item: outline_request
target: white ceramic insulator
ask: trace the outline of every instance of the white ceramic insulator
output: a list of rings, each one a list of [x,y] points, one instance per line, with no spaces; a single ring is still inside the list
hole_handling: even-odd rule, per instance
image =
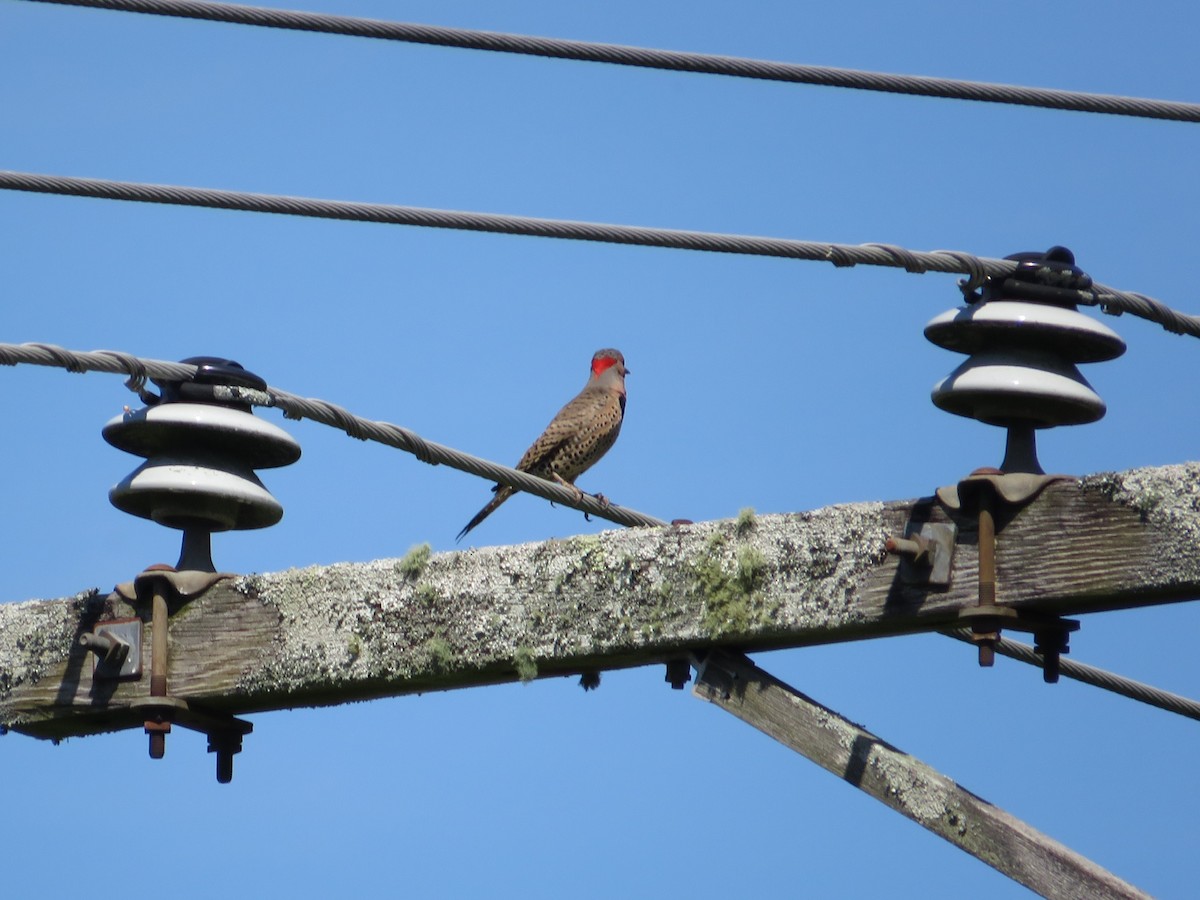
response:
[[[251,469],[276,467],[291,464],[300,458],[301,447],[286,431],[247,412],[210,404],[175,402],[144,408],[113,418],[103,427],[103,436],[110,444],[145,459],[161,453],[196,449],[215,452],[241,460]]]
[[[1106,405],[1074,366],[1078,362],[1095,362],[1115,358],[1125,351],[1124,340],[1106,326],[1073,309],[1037,303],[997,300],[947,311],[929,322],[924,332],[931,341],[953,351],[970,354],[967,360],[933,387],[932,400],[942,410],[1001,426],[1023,425],[1038,428],[1089,423],[1104,416]]]
[[[201,524],[209,530],[217,531],[261,528],[276,524],[282,517],[283,508],[251,470],[234,461],[208,457],[201,466],[194,457],[181,459],[156,455],[109,490],[110,501],[121,510],[174,528],[185,529]]]
[[[1072,364],[1052,355],[1033,352],[1000,351],[973,355],[933,387],[932,400],[939,408],[955,414],[978,419],[989,424],[1003,426],[1026,423],[1041,429],[1058,425],[1086,424],[1102,418],[1106,410],[1104,402]]]
[[[286,465],[300,457],[300,446],[285,431],[244,411],[209,404],[167,403],[118,416],[106,424],[102,432],[108,442],[121,449],[149,459],[109,491],[110,501],[121,510],[179,529],[200,528],[213,531],[260,528],[275,524],[282,516],[282,507],[255,475],[253,469]]]
[[[925,334],[930,341],[952,351],[969,354],[1000,347],[1043,349],[1074,363],[1101,362],[1119,357],[1127,349],[1123,339],[1107,326],[1073,309],[1029,302],[997,300],[948,310],[927,323]]]

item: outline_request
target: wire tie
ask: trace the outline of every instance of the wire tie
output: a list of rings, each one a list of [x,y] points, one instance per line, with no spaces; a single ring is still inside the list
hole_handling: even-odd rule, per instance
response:
[[[292,402],[274,391],[269,391],[269,396],[271,401],[270,405],[281,411],[285,419],[299,421],[304,418]]]
[[[431,451],[426,441],[418,435],[410,432],[405,434],[410,443],[410,450],[417,459],[429,465],[439,465],[438,461],[432,458]]]
[[[86,373],[86,369],[80,360],[73,353],[55,345],[39,343],[32,343],[27,346],[39,349],[49,354],[57,364],[71,373],[80,374]]]
[[[956,261],[967,271],[968,278],[958,280],[958,286],[968,303],[978,302],[981,298],[980,288],[986,283],[988,277],[980,260],[971,254],[950,250],[938,250],[932,252],[947,256]]]
[[[130,376],[124,382],[124,386],[144,400],[144,390],[148,375],[145,365],[138,357],[120,351],[102,350],[96,353],[111,358],[118,362]]]
[[[826,259],[832,263],[835,267],[852,267],[856,265],[856,261],[842,248],[836,245],[828,245],[825,253]]]
[[[362,441],[366,441],[367,437],[357,418],[342,408],[330,404],[328,408],[337,421],[339,426],[348,436]]]
[[[907,249],[895,245],[880,243],[867,243],[864,247],[879,249],[886,253],[896,262],[908,272],[912,274],[924,274],[928,271],[928,267],[918,259],[916,255]]]

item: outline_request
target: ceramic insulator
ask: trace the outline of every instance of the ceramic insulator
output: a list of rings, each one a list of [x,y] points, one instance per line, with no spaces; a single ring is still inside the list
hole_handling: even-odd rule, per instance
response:
[[[121,510],[178,529],[200,528],[210,531],[263,528],[277,523],[282,516],[282,507],[255,475],[253,469],[290,465],[301,456],[300,446],[287,432],[242,410],[206,403],[166,402],[115,417],[104,426],[103,436],[111,445],[148,460],[110,490],[110,501]]]

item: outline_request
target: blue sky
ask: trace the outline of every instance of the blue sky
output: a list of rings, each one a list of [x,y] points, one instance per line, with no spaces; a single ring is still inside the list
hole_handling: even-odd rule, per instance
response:
[[[1200,130],[1191,125],[640,70],[0,1],[0,169],[586,220],[1000,255],[1064,244],[1097,280],[1200,313],[1192,263],[1200,215]],[[511,464],[583,381],[594,349],[620,347],[631,370],[626,423],[619,444],[579,484],[660,518],[710,519],[924,495],[1002,457],[1002,433],[933,408],[928,389],[961,359],[924,341],[923,324],[960,301],[953,277],[779,260],[358,224],[0,192],[2,341],[38,341],[166,359],[202,354],[232,357],[279,387],[409,427],[427,438]],[[140,731],[47,745],[12,733],[0,740],[6,797],[0,828],[12,894],[76,895],[83,867],[124,854],[199,860],[239,894],[579,897],[653,896],[703,885],[711,896],[1024,896],[1025,890],[724,713],[664,685],[658,667],[607,674],[601,690],[584,696],[572,678],[257,716],[231,785],[217,786],[202,737],[176,731],[161,762],[148,761]],[[1185,896],[1197,881],[1195,724],[1068,681],[1052,687],[1015,661],[980,671],[970,649],[934,635],[762,654],[763,667],[1156,896]],[[1193,3],[719,3],[383,2],[286,5],[365,16],[837,66],[1183,100],[1200,100],[1194,45],[1200,11]],[[105,492],[139,462],[102,442],[100,427],[134,399],[114,377],[20,366],[0,373],[6,420],[0,602],[107,588],[178,552],[178,534],[115,511]],[[287,512],[277,527],[216,537],[216,565],[239,573],[398,556],[422,541],[443,552],[489,493],[480,480],[265,411],[304,445],[299,464],[262,475]],[[1197,343],[1128,316],[1104,320],[1128,341],[1125,357],[1084,371],[1110,408],[1102,422],[1041,435],[1045,468],[1077,474],[1196,459]],[[1072,642],[1075,657],[1187,695],[1200,696],[1194,605],[1090,616]],[[470,535],[467,545],[527,543],[606,527],[519,495]],[[207,878],[170,873],[176,897],[209,895]]]

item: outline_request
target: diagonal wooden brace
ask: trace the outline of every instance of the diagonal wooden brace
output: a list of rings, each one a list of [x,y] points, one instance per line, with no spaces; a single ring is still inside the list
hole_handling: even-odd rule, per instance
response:
[[[1102,898],[1145,898],[1149,895],[965,789],[957,783],[763,671],[745,657],[714,650],[696,661],[698,673],[693,693],[731,713],[1028,888],[1051,900],[1098,900]]]

